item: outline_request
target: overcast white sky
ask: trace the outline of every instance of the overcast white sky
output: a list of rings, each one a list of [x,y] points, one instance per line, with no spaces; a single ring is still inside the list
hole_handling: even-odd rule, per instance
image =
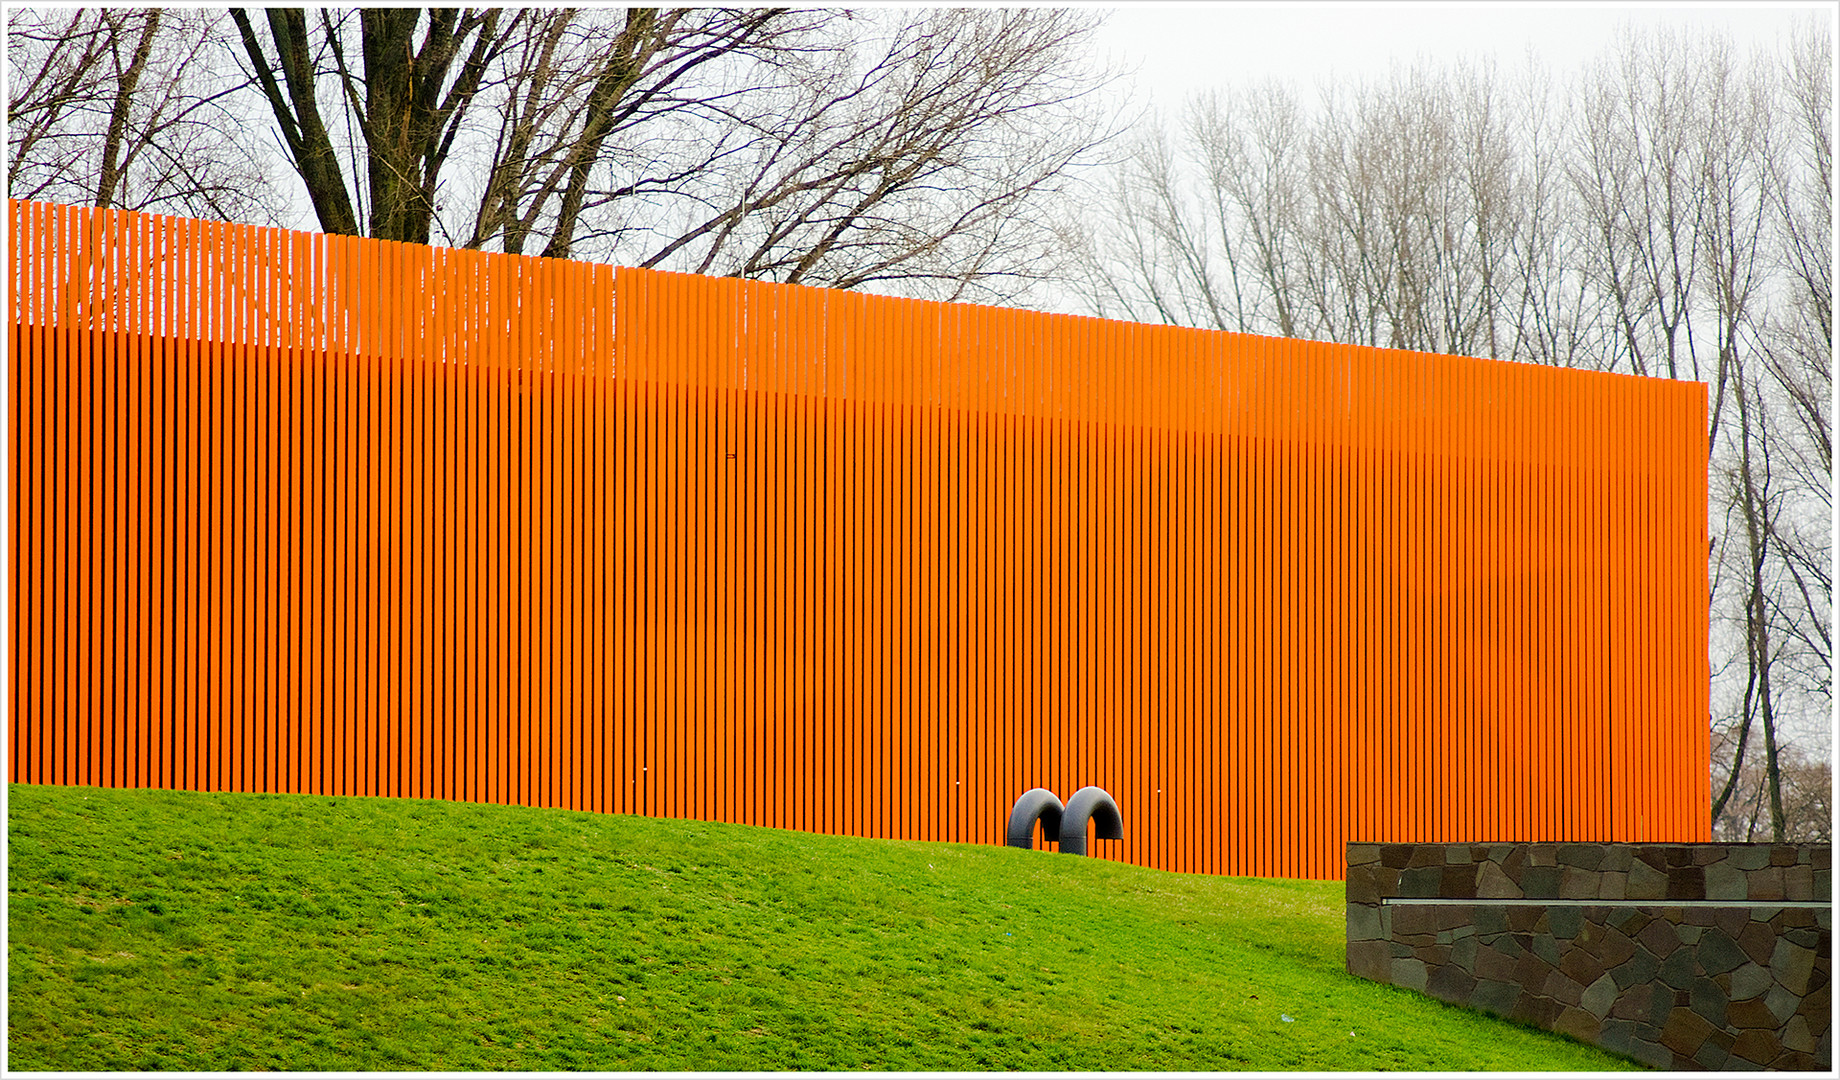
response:
[[[1393,63],[1408,64],[1421,56],[1438,63],[1493,54],[1506,67],[1519,66],[1530,48],[1557,74],[1582,64],[1610,43],[1621,25],[1666,26],[1725,31],[1740,47],[1773,42],[1788,26],[1813,14],[1832,25],[1837,7],[1831,2],[1672,3],[1438,2],[1344,2],[1215,2],[1189,1],[1119,5],[1103,32],[1102,49],[1125,66],[1139,66],[1138,87],[1160,108],[1175,109],[1189,92],[1211,86],[1257,83],[1271,76],[1293,81],[1307,102],[1321,81],[1385,76]]]

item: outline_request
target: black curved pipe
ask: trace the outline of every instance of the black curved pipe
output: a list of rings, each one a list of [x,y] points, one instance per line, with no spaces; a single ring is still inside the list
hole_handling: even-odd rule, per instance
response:
[[[1100,839],[1122,839],[1122,819],[1115,801],[1106,791],[1096,786],[1087,786],[1078,790],[1066,803],[1060,821],[1060,852],[1068,854],[1087,855],[1086,823],[1090,818],[1095,824],[1096,837]]]
[[[1006,842],[1008,846],[1032,850],[1034,829],[1038,820],[1042,823],[1044,843],[1059,837],[1064,805],[1053,792],[1044,788],[1035,788],[1026,792],[1018,798],[1009,815],[1006,830]]]

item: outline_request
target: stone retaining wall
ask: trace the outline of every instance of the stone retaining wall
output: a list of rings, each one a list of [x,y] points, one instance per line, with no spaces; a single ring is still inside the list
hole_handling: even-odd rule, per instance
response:
[[[1756,1068],[1829,1070],[1831,1063],[1831,846],[1753,844],[1349,844],[1347,848],[1347,971],[1564,1033],[1659,1067],[1682,1069]]]

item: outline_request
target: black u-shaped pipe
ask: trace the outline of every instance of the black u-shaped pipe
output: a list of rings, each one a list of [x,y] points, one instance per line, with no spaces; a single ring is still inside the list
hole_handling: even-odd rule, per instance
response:
[[[1096,837],[1100,839],[1122,839],[1122,819],[1115,801],[1106,791],[1096,786],[1087,786],[1078,790],[1066,803],[1060,821],[1060,853],[1082,855],[1087,855],[1086,823],[1090,819],[1094,822]]]
[[[1034,829],[1038,819],[1043,825],[1044,844],[1059,837],[1063,813],[1063,804],[1053,792],[1044,788],[1035,788],[1024,793],[1015,803],[1007,821],[1006,842],[1008,846],[1032,850]]]

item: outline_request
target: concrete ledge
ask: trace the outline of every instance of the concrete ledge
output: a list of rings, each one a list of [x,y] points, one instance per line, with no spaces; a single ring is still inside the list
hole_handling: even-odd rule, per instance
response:
[[[1821,845],[1674,844],[1349,844],[1347,848],[1347,971],[1564,1033],[1658,1067],[1680,1069],[1762,1068],[1831,1071],[1831,846]]]

